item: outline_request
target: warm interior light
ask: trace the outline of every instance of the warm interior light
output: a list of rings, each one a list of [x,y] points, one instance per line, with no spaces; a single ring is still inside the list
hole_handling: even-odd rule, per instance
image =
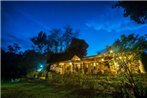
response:
[[[110,53],[113,53],[113,50],[110,50]]]
[[[102,60],[103,61],[104,61],[103,57]]]
[[[72,65],[71,61],[69,64]]]
[[[95,62],[94,65],[93,63],[94,67],[96,66]]]

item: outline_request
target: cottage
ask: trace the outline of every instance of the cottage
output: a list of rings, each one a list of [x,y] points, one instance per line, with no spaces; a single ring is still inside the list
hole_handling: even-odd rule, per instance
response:
[[[130,71],[136,73],[145,73],[144,67],[141,61],[139,60],[133,60],[133,62],[129,63],[128,62],[125,66],[124,64],[128,59],[132,58],[132,55],[128,55],[126,59],[125,55],[124,57],[119,57],[117,53],[117,55],[115,54],[103,53],[105,54],[102,54],[80,58],[76,55],[72,56],[71,58],[67,58],[63,59],[56,62],[50,63],[51,67],[51,70],[57,73],[61,74],[70,73],[68,74],[75,73],[79,73],[90,74],[107,73],[111,73],[113,74],[123,72],[125,71],[125,68],[123,67],[127,66]]]

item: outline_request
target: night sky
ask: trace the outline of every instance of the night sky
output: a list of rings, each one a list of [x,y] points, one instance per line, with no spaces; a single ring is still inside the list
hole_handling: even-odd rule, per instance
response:
[[[112,6],[113,6],[115,2],[40,2],[26,2],[20,1],[22,2],[15,1],[17,2],[1,2],[1,20],[2,44],[2,48],[6,50],[7,46],[15,42],[19,44],[22,48],[22,52],[23,50],[31,48],[32,44],[30,40],[30,38],[37,35],[39,31],[43,31],[49,34],[51,33],[49,31],[53,28],[64,28],[65,25],[70,25],[76,30],[80,31],[79,36],[79,38],[84,39],[89,45],[88,51],[88,55],[94,55],[99,51],[103,50],[104,49],[106,45],[111,45],[120,35],[134,33],[142,35],[146,33],[147,29],[147,24],[141,25],[138,24],[128,18],[124,17],[123,14],[123,9],[119,8],[113,9]]]

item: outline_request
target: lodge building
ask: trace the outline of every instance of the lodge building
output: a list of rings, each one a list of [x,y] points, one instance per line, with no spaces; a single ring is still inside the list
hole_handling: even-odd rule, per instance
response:
[[[132,60],[134,61],[126,64],[126,59],[128,60],[128,59],[132,57],[132,55],[128,55],[127,58],[125,57],[127,56],[121,57],[119,57],[119,56],[115,54],[104,53],[102,54],[80,58],[76,55],[72,56],[70,59],[58,61],[58,62],[51,63],[51,71],[61,74],[69,73],[76,73],[91,74],[106,73],[110,73],[114,74],[118,73],[125,72],[125,65],[131,72],[138,73],[145,73],[144,67],[141,61],[142,60]]]

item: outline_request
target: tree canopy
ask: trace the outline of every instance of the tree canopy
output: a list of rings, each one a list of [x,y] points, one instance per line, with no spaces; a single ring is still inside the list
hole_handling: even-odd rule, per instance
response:
[[[141,1],[143,2],[135,1],[131,2],[133,1],[118,1],[115,5],[115,7],[122,7],[124,10],[124,15],[125,17],[129,17],[136,22],[140,24],[142,24],[147,23],[147,5],[146,7],[147,3],[147,2],[145,2]]]

